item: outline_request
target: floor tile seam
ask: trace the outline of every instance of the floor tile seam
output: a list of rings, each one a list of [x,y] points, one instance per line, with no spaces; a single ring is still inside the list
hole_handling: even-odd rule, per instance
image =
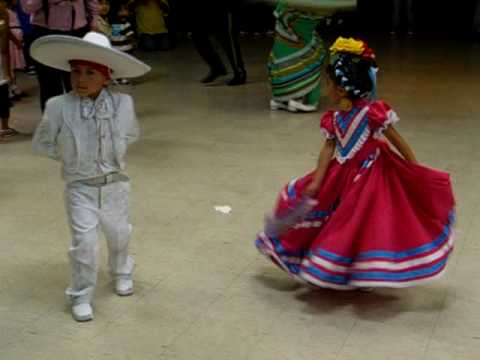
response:
[[[136,296],[134,295],[136,298],[134,302],[134,305],[136,305],[142,300],[150,293],[160,285],[160,283],[164,281],[166,279],[160,279],[153,285],[149,291],[140,296]],[[122,315],[116,319],[108,321],[102,328],[107,328],[112,325],[113,325],[121,319],[128,315]],[[91,340],[98,335],[97,331],[87,338]]]
[[[158,279],[157,280],[150,289],[149,292],[149,293],[155,290],[159,287],[161,283],[166,281],[169,277],[174,275],[172,275],[171,275]],[[146,292],[141,298],[143,299],[147,294]]]
[[[188,324],[186,324],[183,330],[179,330],[179,332],[169,343],[164,346],[164,350],[160,355],[161,357],[165,355],[165,353],[169,351],[171,345],[175,343],[179,338],[187,333],[197,322],[201,317],[207,314],[209,309],[223,297],[225,297],[224,293],[230,289],[238,279],[244,274],[245,270],[253,264],[255,260],[250,261],[234,278],[229,285],[228,285],[215,296],[204,308],[207,309],[207,312],[200,311],[198,315],[193,318]]]
[[[257,258],[254,258],[243,267],[241,269],[231,282],[224,290],[223,292],[225,292],[232,288],[234,286],[241,276],[244,276],[246,271],[249,268],[254,264],[257,262]],[[225,295],[219,294],[219,295],[215,300],[215,301],[220,299],[218,298],[225,297],[226,299],[230,299],[233,297],[226,297]]]
[[[433,337],[439,325],[442,313],[442,310],[439,310],[436,317],[435,321],[429,336],[425,345],[424,351],[422,356],[422,360],[426,360],[431,343],[433,339]],[[443,297],[441,302],[440,303],[440,308],[443,308],[446,302],[446,300],[448,296],[447,290],[445,288]]]
[[[358,321],[359,320],[355,319],[345,338],[338,351],[335,355],[335,358],[333,359],[337,360],[339,359],[343,350],[346,346],[347,342],[350,338],[354,328],[356,327]]]
[[[88,340],[93,342],[94,338],[98,337],[99,335],[105,332],[107,332],[109,327],[115,324],[115,320],[110,320],[103,324],[99,330],[94,332],[89,336],[87,336],[87,338]],[[93,321],[95,321],[94,319]]]
[[[8,347],[15,347],[17,343],[22,341],[26,336],[27,335],[23,335],[23,334],[25,330],[22,326],[18,331],[19,336],[20,334],[19,338],[12,339],[4,345],[0,346],[0,353],[8,349]]]
[[[41,314],[37,316],[27,324],[26,324],[20,328],[18,339],[17,337],[17,343],[20,343],[26,338],[30,335],[36,335],[32,333],[29,333],[30,326],[37,323],[42,319],[52,313],[56,307],[55,305],[51,305],[51,307],[46,312]]]
[[[26,323],[20,328],[21,338],[22,339],[27,336],[28,336],[28,329],[31,324],[36,323],[44,318],[49,317],[52,313],[57,311],[58,307],[58,306],[53,304],[48,307],[46,311],[41,314],[36,316],[31,320]],[[111,281],[109,281],[104,284],[100,287],[104,287],[108,286]],[[147,295],[145,294],[135,301],[135,303],[141,300],[143,297]],[[152,288],[158,286],[158,284],[163,280],[159,280]],[[106,324],[107,325],[110,323],[115,321],[111,321]]]
[[[462,245],[456,251],[456,245],[454,249],[455,250],[457,254],[456,260],[455,260],[453,268],[453,273],[456,273],[457,268],[460,261],[460,259],[466,250],[467,240],[472,232],[472,226],[476,217],[472,216],[468,222],[468,226],[467,224],[466,229],[464,240],[465,239],[462,243]],[[474,214],[476,210],[478,209],[476,208],[480,209],[480,202],[479,204],[475,209],[473,212]],[[455,232],[455,227],[454,230]]]

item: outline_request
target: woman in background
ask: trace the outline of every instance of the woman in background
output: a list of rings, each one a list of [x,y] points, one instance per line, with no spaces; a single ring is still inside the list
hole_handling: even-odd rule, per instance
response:
[[[94,30],[96,26],[98,14],[98,0],[71,0],[67,1],[49,0],[21,0],[21,5],[25,12],[31,14],[31,22],[33,26],[33,38],[36,39],[48,35],[54,34],[81,37],[90,29]],[[36,62],[35,64],[40,90],[41,109],[44,110],[47,100],[53,97],[70,91],[71,87],[68,73],[45,66]]]
[[[278,110],[282,109],[294,112],[309,112],[316,111],[320,97],[320,69],[325,59],[326,53],[323,42],[316,30],[320,21],[331,12],[326,10],[313,12],[306,8],[300,8],[290,5],[288,1],[280,0],[274,13],[276,18],[275,35],[275,41],[269,59],[268,68],[272,91],[271,110]]]

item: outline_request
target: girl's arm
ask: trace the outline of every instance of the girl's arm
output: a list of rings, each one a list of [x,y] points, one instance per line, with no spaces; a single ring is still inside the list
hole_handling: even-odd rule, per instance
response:
[[[322,183],[324,177],[334,153],[335,149],[335,139],[327,139],[320,153],[317,164],[317,167],[314,174],[312,182],[306,187],[303,194],[310,197],[314,197],[317,193]]]
[[[414,163],[418,163],[417,162],[415,155],[413,151],[409,145],[393,126],[390,126],[385,132],[384,134],[389,141],[400,153],[406,160]]]

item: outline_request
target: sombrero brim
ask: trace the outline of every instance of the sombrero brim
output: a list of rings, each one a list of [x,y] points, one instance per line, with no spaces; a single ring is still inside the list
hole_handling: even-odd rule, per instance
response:
[[[100,45],[88,42],[80,38],[62,35],[50,35],[37,39],[31,46],[30,51],[31,57],[40,63],[53,68],[66,71],[70,71],[70,60],[82,60],[94,62],[108,67],[113,71],[112,78],[130,78],[142,76],[151,70],[149,66],[130,55],[115,49]]]

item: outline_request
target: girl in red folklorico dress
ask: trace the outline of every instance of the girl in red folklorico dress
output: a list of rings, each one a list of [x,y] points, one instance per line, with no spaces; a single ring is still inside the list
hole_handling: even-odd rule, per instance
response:
[[[321,118],[321,129],[327,139],[321,151],[316,171],[292,181],[281,191],[273,216],[266,220],[265,230],[257,236],[256,245],[261,252],[296,279],[314,286],[344,290],[369,287],[385,287],[402,288],[421,284],[439,277],[444,273],[448,257],[453,247],[452,227],[454,222],[454,200],[449,174],[418,165],[411,148],[392,126],[399,120],[396,114],[385,102],[368,100],[375,92],[375,55],[363,41],[339,38],[331,48],[331,59],[327,71],[327,93],[339,106],[339,111],[329,111]],[[389,143],[395,147],[402,157],[392,150]]]

